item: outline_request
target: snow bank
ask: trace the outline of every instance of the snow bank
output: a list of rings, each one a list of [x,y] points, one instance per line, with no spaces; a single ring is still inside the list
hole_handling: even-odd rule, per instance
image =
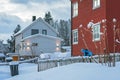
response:
[[[44,53],[40,55],[40,58],[43,59],[53,59],[66,58],[71,57],[71,52],[63,52],[65,53],[59,52],[56,52],[52,53]]]
[[[56,59],[57,58],[66,58],[71,57],[71,53],[70,52],[66,52],[62,53],[60,52],[55,52],[54,54]]]
[[[75,63],[77,64],[73,64],[65,66],[54,68],[44,71],[40,72],[36,72],[22,75],[19,75],[5,80],[119,80],[120,78],[119,74],[120,74],[119,68],[120,64],[120,62],[119,64],[118,62],[116,67],[111,67],[103,66],[99,64],[91,63],[85,64],[87,63]]]

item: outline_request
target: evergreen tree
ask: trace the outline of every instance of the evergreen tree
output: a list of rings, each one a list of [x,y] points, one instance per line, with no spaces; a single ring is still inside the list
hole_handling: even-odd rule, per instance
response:
[[[53,26],[53,19],[50,12],[47,12],[45,15],[44,20],[49,24]]]
[[[70,43],[69,40],[70,42],[69,38],[70,40],[69,36],[70,38],[69,32],[70,34],[69,29],[70,26],[68,26],[68,21],[60,20],[58,32],[59,32],[59,36],[63,39],[65,40],[63,41],[62,45],[67,46],[69,46]]]
[[[14,31],[14,34],[21,30],[21,26],[18,24]]]
[[[14,33],[11,37],[11,39],[8,39],[7,42],[9,45],[9,51],[11,52],[15,52],[15,39],[14,34],[15,34],[19,31],[21,30],[21,26],[19,25],[17,25],[17,26],[13,32]]]
[[[15,52],[15,39],[13,35],[12,34],[11,39],[8,39],[7,42],[9,45],[9,51],[11,52]]]
[[[58,21],[57,19],[54,23],[54,21],[52,17],[50,12],[49,12],[45,13],[45,15],[44,20],[49,24],[57,31],[58,31],[59,35],[58,36],[64,40],[62,43],[62,45],[69,46],[71,42],[71,22],[69,19],[68,21],[62,20]]]

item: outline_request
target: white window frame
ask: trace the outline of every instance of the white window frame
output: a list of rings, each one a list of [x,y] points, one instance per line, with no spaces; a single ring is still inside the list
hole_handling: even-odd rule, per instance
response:
[[[97,24],[93,24],[92,28],[93,34],[93,41],[100,41],[100,23],[95,23]]]
[[[93,0],[93,9],[99,8],[100,6],[100,0]]]
[[[73,44],[78,44],[78,29],[74,29],[72,32],[73,40]]]
[[[74,2],[72,5],[72,16],[73,18],[77,16],[78,16],[78,2]]]

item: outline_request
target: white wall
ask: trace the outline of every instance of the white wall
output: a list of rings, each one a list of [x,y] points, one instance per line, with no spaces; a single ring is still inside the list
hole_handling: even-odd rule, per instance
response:
[[[57,51],[60,51],[60,43],[61,41],[54,38],[47,38],[48,37],[38,36],[33,38],[29,38],[29,39],[24,40],[24,43],[31,45],[32,43],[38,43],[38,45],[34,47],[32,47],[33,51],[35,54],[39,55],[41,53],[41,50],[43,53],[52,53]],[[31,49],[30,48],[27,49],[26,47],[25,52],[21,54],[31,54]],[[59,44],[57,45],[57,44]],[[58,45],[59,45],[59,46]]]
[[[18,50],[16,49],[18,44],[19,45],[22,47],[22,43],[21,42],[22,38],[22,34],[18,34],[20,35],[15,36],[15,53],[18,53]],[[20,50],[21,50],[21,49],[20,48]]]
[[[24,31],[23,32],[23,38],[27,37],[31,35],[31,29],[39,29],[39,33],[42,34],[42,30],[44,29],[47,30],[47,35],[48,35],[52,36],[57,37],[57,35],[51,28],[50,30],[51,25],[50,27],[46,24],[40,19],[37,20],[37,21],[30,25],[31,26]]]

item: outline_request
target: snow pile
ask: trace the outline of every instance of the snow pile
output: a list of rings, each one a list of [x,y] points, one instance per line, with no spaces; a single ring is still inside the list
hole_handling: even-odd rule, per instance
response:
[[[87,63],[75,63],[77,64],[73,64],[60,67],[50,69],[45,71],[39,72],[35,72],[27,74],[21,75],[19,75],[5,80],[119,80],[120,78],[119,74],[120,74],[119,68],[120,64],[120,62],[119,64],[118,62],[116,67],[111,67],[103,66],[99,64],[91,63],[85,64]],[[33,69],[28,69],[31,70]]]
[[[44,53],[40,55],[40,58],[43,59],[53,59],[66,58],[71,57],[71,52],[63,52],[65,53],[59,52],[56,52],[52,53]]]
[[[63,58],[67,58],[71,57],[71,47],[69,46],[63,46],[62,48],[66,50],[66,52],[60,52],[48,53],[44,53],[40,55],[40,58],[43,59],[56,59]]]
[[[45,54],[41,54],[40,57],[42,59],[49,59],[50,58],[50,54],[52,53],[43,53]]]
[[[57,58],[66,58],[71,57],[71,53],[70,52],[66,52],[62,53],[60,52],[55,52],[54,54],[56,59]]]
[[[66,52],[71,52],[71,46],[63,46],[62,48],[66,50]]]

